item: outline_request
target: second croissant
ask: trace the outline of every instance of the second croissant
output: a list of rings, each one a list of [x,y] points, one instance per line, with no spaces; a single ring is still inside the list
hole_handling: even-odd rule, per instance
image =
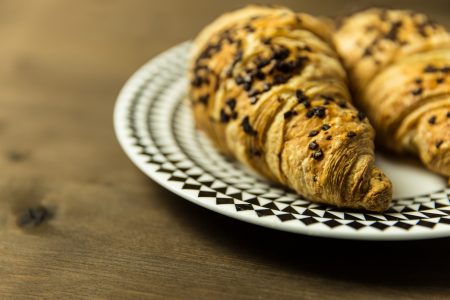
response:
[[[355,102],[365,112],[376,129],[379,142],[387,148],[399,153],[410,153],[418,155],[428,168],[450,178],[450,35],[443,26],[433,21],[425,15],[410,11],[375,8],[357,13],[346,18],[338,28],[334,36],[335,45],[349,73],[355,94]]]

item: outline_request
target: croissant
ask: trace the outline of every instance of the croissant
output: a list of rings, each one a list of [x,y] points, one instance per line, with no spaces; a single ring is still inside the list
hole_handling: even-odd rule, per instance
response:
[[[272,181],[288,187],[312,201],[349,208],[382,211],[387,208],[392,196],[391,182],[374,164],[374,131],[366,118],[353,107],[347,85],[346,73],[331,46],[331,28],[327,23],[304,13],[297,14],[286,8],[280,7],[249,6],[220,17],[202,31],[196,39],[191,51],[189,66],[189,97],[197,127],[205,133],[222,153],[235,157],[242,163]]]
[[[399,153],[411,153],[419,156],[424,164],[431,170],[446,176],[450,175],[450,36],[445,28],[424,15],[410,11],[373,8],[355,14],[345,18],[337,28],[333,38],[336,48],[349,74],[357,106],[366,113],[377,133],[377,140],[385,147]]]

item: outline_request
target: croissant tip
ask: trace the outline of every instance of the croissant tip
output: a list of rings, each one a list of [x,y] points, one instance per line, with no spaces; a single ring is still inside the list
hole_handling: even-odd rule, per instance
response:
[[[369,188],[367,192],[363,198],[360,202],[361,208],[369,211],[378,212],[382,212],[388,209],[390,205],[392,198],[392,183],[388,178],[381,170],[376,167],[374,167],[371,172],[371,177],[369,183]]]

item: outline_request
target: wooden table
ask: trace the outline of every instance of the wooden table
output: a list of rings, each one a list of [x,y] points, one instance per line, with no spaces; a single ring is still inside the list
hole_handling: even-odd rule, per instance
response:
[[[191,38],[208,22],[223,11],[240,6],[245,1],[185,1],[181,0],[139,1],[0,0],[0,137],[0,298],[45,297],[153,298],[218,299],[282,298],[331,299],[336,297],[373,299],[390,298],[402,299],[445,298],[450,296],[450,239],[412,242],[361,242],[314,238],[274,231],[233,220],[196,206],[164,190],[137,170],[120,149],[113,132],[112,113],[116,96],[125,80],[145,61],[172,45]],[[329,0],[325,1],[285,1],[281,3],[306,12],[336,15],[368,4]],[[421,9],[448,26],[450,22],[450,11],[446,1],[401,1],[396,6]],[[40,215],[39,206],[47,208],[48,215]],[[44,221],[35,227],[33,222],[40,218]]]

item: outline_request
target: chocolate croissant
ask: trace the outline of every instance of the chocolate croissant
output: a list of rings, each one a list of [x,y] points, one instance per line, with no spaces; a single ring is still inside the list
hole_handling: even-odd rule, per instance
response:
[[[337,28],[333,38],[336,48],[348,71],[355,96],[355,102],[368,116],[377,133],[378,141],[386,147],[399,153],[410,153],[418,155],[429,169],[446,176],[450,176],[450,36],[444,27],[431,20],[425,15],[409,11],[374,8],[354,14],[344,19]]]
[[[189,65],[189,95],[196,124],[214,143],[221,152],[234,157],[270,180],[286,186],[312,201],[350,208],[383,211],[388,207],[392,193],[391,182],[374,164],[374,131],[366,118],[353,107],[348,89],[346,74],[330,44],[331,29],[327,23],[306,14],[297,14],[288,9],[279,7],[250,6],[221,16],[201,32],[194,42]]]

